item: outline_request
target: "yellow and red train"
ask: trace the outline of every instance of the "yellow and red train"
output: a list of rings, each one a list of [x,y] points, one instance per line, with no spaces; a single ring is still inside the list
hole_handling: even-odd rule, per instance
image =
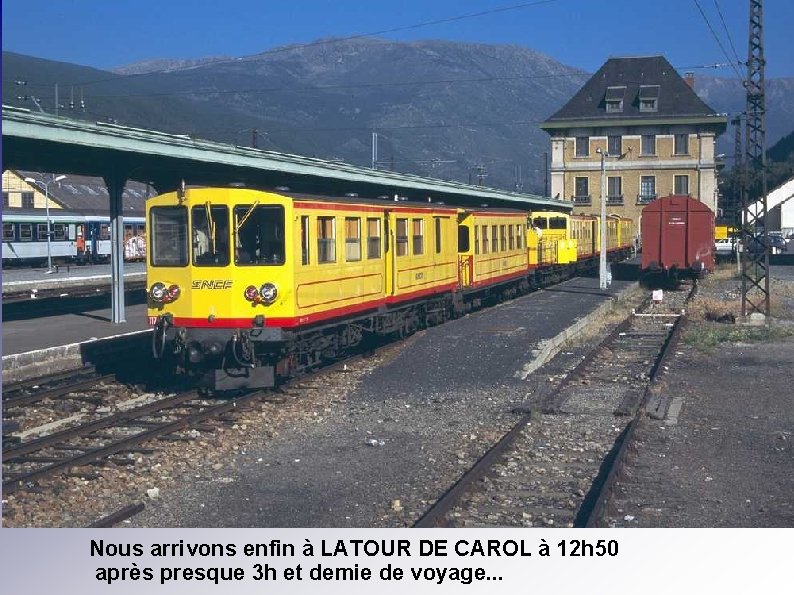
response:
[[[333,359],[368,338],[404,335],[462,314],[486,300],[506,299],[595,265],[600,228],[598,217],[508,209],[451,207],[443,204],[317,196],[236,188],[188,188],[147,200],[148,247],[147,261],[148,314],[153,333],[153,354],[179,371],[197,375],[205,386],[215,390],[274,386],[278,379]],[[632,221],[611,216],[607,222],[608,250],[613,261],[629,254],[633,237]]]

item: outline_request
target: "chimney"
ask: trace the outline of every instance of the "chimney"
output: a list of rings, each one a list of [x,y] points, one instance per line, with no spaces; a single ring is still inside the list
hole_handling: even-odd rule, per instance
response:
[[[694,72],[686,72],[685,75],[684,79],[687,84],[690,88],[694,90],[695,85],[695,81]]]

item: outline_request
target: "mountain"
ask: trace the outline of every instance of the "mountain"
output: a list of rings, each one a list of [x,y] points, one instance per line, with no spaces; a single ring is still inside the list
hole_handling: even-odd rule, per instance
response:
[[[544,192],[544,154],[549,151],[548,137],[537,125],[562,106],[590,76],[525,47],[432,41],[394,42],[377,39],[355,39],[280,48],[245,58],[217,58],[153,61],[118,68],[110,72],[7,53],[3,54],[3,102],[35,108],[16,100],[15,80],[29,80],[25,94],[40,93],[42,109],[52,111],[54,83],[59,82],[60,103],[82,88],[87,110],[62,110],[61,114],[151,128],[248,146],[255,140],[260,148],[342,160],[361,165],[370,165],[373,130],[378,133],[379,167],[439,178],[467,181],[483,173],[485,185],[514,189],[519,173],[525,190]],[[791,101],[794,79],[768,80],[768,137],[770,144],[794,127]],[[700,77],[695,88],[716,111],[739,112],[745,104],[741,89],[729,81]],[[728,133],[722,137],[720,152],[733,151]]]

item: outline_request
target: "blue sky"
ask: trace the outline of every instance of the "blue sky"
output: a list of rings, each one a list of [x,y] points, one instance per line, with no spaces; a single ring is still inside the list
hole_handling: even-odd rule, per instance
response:
[[[729,56],[733,58],[732,40],[739,58],[746,61],[749,0],[658,0],[652,3],[635,0],[552,0],[529,2],[518,0],[291,0],[135,0],[4,0],[3,5],[3,50],[101,68],[108,68],[154,58],[191,58],[209,56],[245,56],[287,44],[310,42],[320,38],[365,34],[490,11],[482,15],[380,34],[394,40],[439,39],[520,45],[540,51],[559,61],[593,72],[610,56],[663,54],[678,68],[728,62],[700,12],[698,2]],[[765,0],[764,25],[767,77],[794,76],[794,0]],[[708,73],[729,77],[733,71],[725,67]]]

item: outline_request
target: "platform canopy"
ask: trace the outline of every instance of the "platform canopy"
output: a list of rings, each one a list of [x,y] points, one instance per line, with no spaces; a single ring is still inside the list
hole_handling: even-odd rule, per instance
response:
[[[400,196],[412,200],[442,202],[463,205],[483,205],[535,209],[571,210],[571,203],[539,196],[356,166],[344,163],[237,146],[156,131],[104,123],[89,123],[4,105],[2,117],[3,167],[107,177],[111,175],[152,184],[160,192],[174,190],[183,180],[190,185],[225,185],[237,183],[252,187],[272,188],[285,186],[296,192],[341,195],[352,193],[371,198]]]

